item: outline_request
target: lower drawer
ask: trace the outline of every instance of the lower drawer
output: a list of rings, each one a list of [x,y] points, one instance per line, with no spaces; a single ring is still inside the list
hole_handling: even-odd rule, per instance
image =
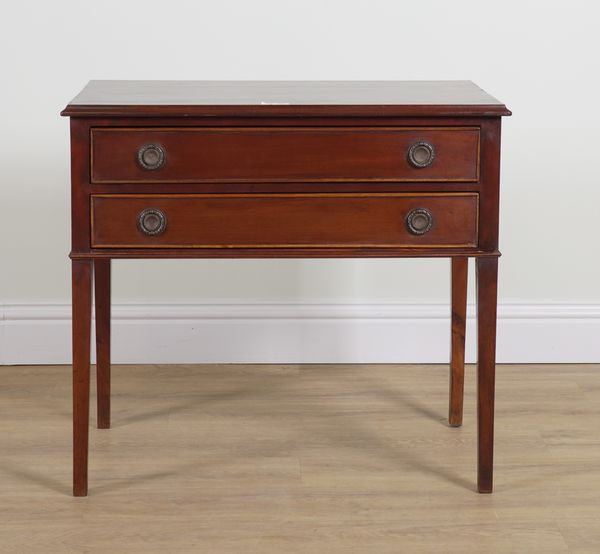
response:
[[[307,248],[314,247],[352,248],[359,247],[395,248],[452,247],[475,247],[477,243],[478,213],[478,197],[476,193],[428,194],[364,194],[276,194],[222,195],[218,194],[174,195],[143,194],[127,195],[93,195],[91,199],[91,240],[93,248]]]

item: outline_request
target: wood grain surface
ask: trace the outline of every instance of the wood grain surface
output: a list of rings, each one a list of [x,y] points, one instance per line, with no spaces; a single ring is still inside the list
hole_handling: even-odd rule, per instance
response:
[[[175,248],[179,247],[220,249],[224,248],[381,247],[477,247],[478,195],[474,193],[448,194],[389,194],[208,195],[92,195],[92,248],[142,247],[149,248]],[[166,229],[161,235],[145,235],[138,227],[138,216],[144,209],[159,209],[166,217]],[[411,210],[426,208],[434,218],[431,230],[421,235],[412,234],[407,228],[406,219]]]
[[[356,127],[321,127],[245,128],[230,127],[198,128],[94,128],[91,133],[92,163],[91,175],[92,183],[165,183],[224,182],[357,182],[399,181],[418,182],[452,181],[477,182],[479,170],[479,129],[466,127],[386,127],[382,128]],[[137,152],[147,144],[158,145],[165,153],[165,164],[157,170],[143,169],[137,162]],[[411,146],[424,140],[436,150],[433,162],[429,167],[415,168],[408,162],[408,153]]]
[[[36,554],[103,553],[153,554],[209,552],[213,554],[349,553],[410,554],[597,554],[600,550],[600,412],[599,366],[499,365],[497,379],[496,477],[494,495],[475,495],[476,403],[474,366],[466,366],[464,426],[455,429],[447,426],[447,366],[381,365],[201,366],[114,366],[113,371],[113,430],[90,428],[91,460],[90,497],[71,498],[70,367],[1,367],[0,438],[0,552]]]
[[[253,116],[257,115],[276,116],[305,116],[316,115],[339,116],[404,116],[421,115],[444,116],[502,116],[511,114],[505,105],[470,81],[149,81],[90,81],[61,113],[66,116],[119,116],[124,115],[153,116],[209,116],[222,115]]]
[[[451,260],[451,336],[449,406],[449,425],[458,426],[462,425],[463,413],[464,383],[465,347],[467,312],[468,270],[468,258],[458,257]]]

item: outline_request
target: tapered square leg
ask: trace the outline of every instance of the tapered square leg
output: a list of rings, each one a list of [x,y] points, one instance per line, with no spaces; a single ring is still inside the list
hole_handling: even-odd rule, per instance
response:
[[[73,492],[74,496],[86,496],[88,488],[88,449],[89,415],[90,363],[90,347],[92,300],[92,260],[72,260],[72,314],[73,388]]]
[[[451,258],[451,348],[449,402],[449,426],[462,426],[463,417],[464,380],[465,346],[468,272],[468,258],[464,257]]]
[[[496,329],[497,309],[497,281],[498,257],[483,257],[477,259],[477,307],[478,341],[478,489],[479,493],[491,493],[493,489],[494,412],[495,384]]]
[[[110,357],[111,307],[111,259],[95,259],[94,265],[95,309],[96,333],[96,367],[97,389],[97,428],[102,429],[110,429],[111,365]]]

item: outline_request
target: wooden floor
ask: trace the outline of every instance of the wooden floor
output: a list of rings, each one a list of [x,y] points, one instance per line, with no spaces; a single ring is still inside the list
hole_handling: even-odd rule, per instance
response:
[[[0,367],[0,552],[31,553],[249,553],[502,554],[600,553],[600,366],[499,366],[497,388],[496,492],[490,496],[475,493],[475,422],[474,367],[467,368],[465,425],[459,429],[447,427],[447,368],[442,366],[371,365],[315,366],[118,366],[113,369],[113,430],[91,430],[90,495],[86,498],[71,498],[71,442],[70,367]]]

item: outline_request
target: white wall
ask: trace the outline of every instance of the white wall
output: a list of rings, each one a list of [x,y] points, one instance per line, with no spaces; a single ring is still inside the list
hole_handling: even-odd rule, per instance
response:
[[[69,300],[69,166],[68,121],[58,113],[89,79],[471,79],[507,104],[515,116],[504,120],[500,295],[502,304],[524,306],[526,318],[537,317],[549,304],[562,303],[568,319],[588,314],[588,329],[599,329],[600,283],[600,177],[596,167],[600,150],[599,63],[598,2],[580,0],[499,2],[455,0],[406,2],[369,0],[240,1],[123,0],[30,2],[3,3],[0,19],[0,320],[23,321],[23,305],[57,304],[57,315]],[[449,293],[447,260],[233,261],[115,262],[114,293],[116,303],[322,303],[446,302]],[[586,358],[597,356],[591,344]]]

